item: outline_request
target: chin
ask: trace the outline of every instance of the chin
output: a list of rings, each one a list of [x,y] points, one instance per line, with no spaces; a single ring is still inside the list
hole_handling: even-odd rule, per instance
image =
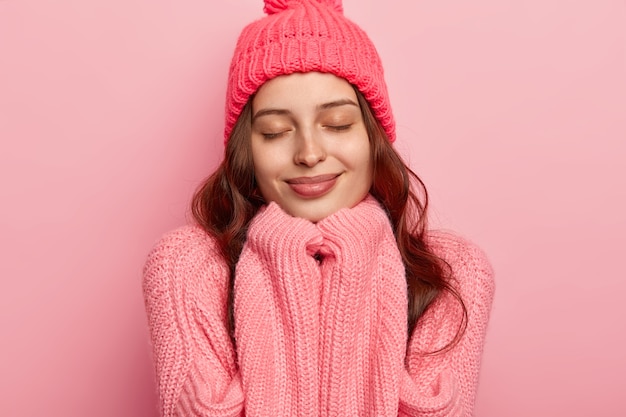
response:
[[[277,201],[284,211],[292,216],[306,219],[314,223],[316,223],[344,208],[351,208],[357,205],[367,196],[367,192],[362,196],[338,201],[335,198],[331,199],[319,198],[319,199],[295,201]]]
[[[314,223],[318,222],[338,211],[341,207],[325,204],[321,202],[308,202],[289,207],[283,206],[283,209],[290,215],[308,220]]]
[[[361,199],[353,203],[352,202],[341,204],[326,203],[323,201],[306,203],[298,207],[293,207],[293,210],[285,210],[293,216],[303,218],[315,223],[316,223],[332,215],[343,208],[351,208],[357,205],[363,199]]]
[[[333,214],[336,210],[328,210],[324,211],[313,211],[315,212],[309,211],[301,212],[301,211],[294,213],[289,213],[293,216],[303,218],[312,222],[316,223]]]

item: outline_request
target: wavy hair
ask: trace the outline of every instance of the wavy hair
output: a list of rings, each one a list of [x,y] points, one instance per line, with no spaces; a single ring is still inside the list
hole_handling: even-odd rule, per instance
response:
[[[355,89],[369,138],[373,165],[373,180],[370,192],[381,204],[388,214],[405,268],[408,296],[408,338],[412,333],[418,321],[438,295],[444,292],[450,293],[461,305],[463,314],[456,336],[447,346],[435,353],[449,349],[458,342],[467,325],[467,310],[459,294],[450,283],[451,267],[430,249],[426,241],[428,196],[424,183],[404,162],[388,140],[385,132],[374,116],[368,103],[359,91]],[[248,225],[260,207],[265,203],[256,185],[250,141],[252,113],[252,96],[244,108],[233,129],[226,146],[224,159],[215,172],[200,185],[192,199],[192,214],[197,223],[216,238],[222,255],[229,267],[228,325],[232,337],[234,330],[233,303],[233,291],[236,265],[246,239]]]

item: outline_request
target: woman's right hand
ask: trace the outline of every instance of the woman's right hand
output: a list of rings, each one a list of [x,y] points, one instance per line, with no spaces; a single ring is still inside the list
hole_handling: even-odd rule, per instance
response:
[[[286,255],[292,261],[299,261],[297,257],[307,255],[311,257],[318,251],[322,243],[322,235],[312,222],[302,218],[294,217],[288,214],[275,202],[271,202],[266,206],[262,207],[251,221],[248,230],[246,245],[261,256],[263,260],[274,266],[279,267]]]
[[[250,224],[247,239],[236,267],[234,289],[235,334],[239,364],[246,401],[246,413],[251,415],[298,416],[319,416],[319,352],[319,308],[321,277],[319,265],[313,256],[322,243],[322,236],[313,223],[307,220],[290,216],[275,203],[271,203],[257,214]]]

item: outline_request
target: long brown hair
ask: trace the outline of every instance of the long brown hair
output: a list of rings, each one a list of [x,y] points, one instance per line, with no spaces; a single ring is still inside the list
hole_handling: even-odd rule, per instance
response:
[[[408,335],[411,335],[419,319],[440,293],[447,292],[459,301],[464,313],[456,336],[444,350],[454,345],[463,333],[467,324],[467,311],[461,297],[450,283],[451,269],[448,264],[431,251],[426,241],[428,196],[424,183],[403,161],[391,144],[361,93],[355,89],[370,142],[373,166],[373,182],[370,192],[386,210],[391,222],[402,259],[405,266],[408,296]],[[233,129],[226,146],[224,159],[216,171],[201,184],[192,199],[192,212],[196,222],[217,239],[222,255],[230,267],[229,312],[229,326],[232,335],[234,329],[233,308],[233,288],[235,276],[235,267],[244,244],[249,223],[264,202],[256,185],[250,144],[252,96],[244,108]]]

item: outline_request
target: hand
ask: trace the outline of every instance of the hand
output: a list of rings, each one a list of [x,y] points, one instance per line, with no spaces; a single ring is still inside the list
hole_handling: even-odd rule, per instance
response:
[[[397,410],[400,379],[406,347],[406,283],[403,264],[390,222],[385,211],[373,197],[369,196],[355,207],[341,210],[316,224],[324,239],[321,253],[324,257],[321,265],[322,277],[322,287],[320,313],[320,365],[321,413],[331,415],[357,406],[360,414],[391,415]],[[372,390],[371,387],[386,387],[382,390]]]
[[[379,246],[384,240],[395,241],[390,221],[385,211],[374,197],[370,195],[354,207],[342,209],[317,223],[317,227],[323,236],[325,242],[321,252],[325,255],[333,254],[337,257],[341,252],[344,257],[356,258],[364,256],[367,260],[374,257]]]
[[[234,289],[235,336],[239,363],[244,391],[249,404],[267,406],[259,408],[246,408],[246,415],[281,415],[285,413],[296,415],[318,415],[319,377],[319,309],[321,278],[319,265],[313,256],[322,243],[322,236],[313,223],[307,220],[288,215],[274,202],[259,211],[250,224],[248,235],[236,267]]]
[[[296,261],[298,256],[304,257],[305,255],[312,256],[318,251],[322,244],[322,235],[312,222],[308,220],[291,216],[281,209],[277,203],[271,201],[269,205],[262,207],[250,223],[246,244],[261,257],[264,261],[274,265],[277,260],[287,257]]]

